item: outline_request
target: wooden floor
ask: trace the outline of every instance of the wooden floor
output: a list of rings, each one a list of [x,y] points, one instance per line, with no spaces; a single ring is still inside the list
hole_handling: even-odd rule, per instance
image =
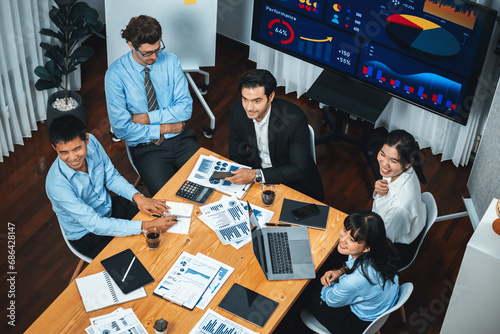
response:
[[[45,192],[45,176],[56,156],[48,141],[46,123],[39,123],[39,129],[0,164],[0,215],[4,227],[1,232],[2,256],[0,260],[3,269],[0,283],[2,298],[0,333],[22,333],[57,297],[67,285],[78,260],[69,250],[63,240],[59,226]],[[415,291],[406,305],[408,324],[402,324],[398,316],[393,314],[383,328],[383,333],[439,333],[451,293],[467,243],[473,231],[468,218],[439,222],[431,229],[416,260],[411,267],[401,273],[400,282],[414,282]],[[247,59],[246,49],[238,45],[234,45],[223,38],[218,38],[217,47],[216,66],[204,69],[210,73],[210,87],[206,100],[216,117],[216,131],[212,139],[204,138],[201,129],[201,125],[209,125],[209,119],[198,100],[194,99],[193,115],[187,126],[196,130],[201,145],[222,155],[228,156],[228,122],[231,103],[239,98],[236,86],[238,76],[256,65]],[[317,146],[317,162],[326,192],[325,203],[346,212],[370,209],[374,179],[362,153],[356,147],[344,142],[333,142]],[[106,110],[103,78],[107,66],[104,40],[94,42],[96,54],[84,65],[82,73],[82,95],[88,119],[87,129],[97,137],[118,169],[127,180],[133,182],[137,176],[128,161],[123,142],[113,143],[109,135],[109,123]],[[423,167],[429,183],[422,191],[430,191],[435,197],[440,215],[465,211],[461,196],[468,196],[466,185],[471,166],[457,168],[450,161],[440,162],[441,156],[433,156],[429,149],[422,151],[425,161]],[[322,124],[320,110],[318,104],[305,98],[297,100],[295,93],[286,95],[283,88],[279,88],[277,95],[297,103],[306,113],[317,135],[328,131],[327,126]],[[15,268],[7,269],[6,239],[8,222],[15,225],[16,249]],[[6,314],[8,292],[14,293],[15,309],[15,327],[8,325]],[[359,137],[361,127],[358,121],[349,120],[349,133]],[[15,285],[7,282],[7,271],[14,271]],[[377,129],[373,136],[382,136],[386,133],[384,129]],[[202,78],[194,76],[195,80],[202,82]]]

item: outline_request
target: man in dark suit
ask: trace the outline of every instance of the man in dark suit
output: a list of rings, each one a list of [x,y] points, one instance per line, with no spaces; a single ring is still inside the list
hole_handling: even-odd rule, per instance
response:
[[[233,172],[235,176],[225,179],[236,184],[246,184],[254,181],[259,183],[284,184],[315,199],[322,201],[324,197],[324,191],[317,167],[313,160],[310,150],[310,135],[307,118],[303,111],[296,105],[285,100],[275,98],[276,80],[268,70],[256,69],[244,73],[239,79],[238,89],[241,93],[243,99],[234,103],[231,112],[229,142],[229,158],[238,163],[250,166],[253,169],[240,169]]]

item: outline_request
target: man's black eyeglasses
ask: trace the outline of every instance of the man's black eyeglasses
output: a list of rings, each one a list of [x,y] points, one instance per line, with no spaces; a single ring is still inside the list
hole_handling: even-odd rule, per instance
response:
[[[164,40],[161,40],[162,46],[159,48],[157,50],[144,53],[143,53],[134,45],[133,45],[136,50],[144,57],[150,57],[153,53],[158,54],[164,50],[165,48],[163,41]]]

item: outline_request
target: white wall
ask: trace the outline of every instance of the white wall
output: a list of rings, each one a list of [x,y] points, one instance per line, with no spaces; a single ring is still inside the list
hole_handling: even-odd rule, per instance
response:
[[[217,9],[217,32],[223,35],[240,42],[249,45],[250,41],[252,20],[253,0],[218,0]],[[98,11],[100,21],[105,23],[105,9],[104,0],[83,0],[90,6]]]
[[[203,66],[215,66],[216,34],[216,22],[217,0],[197,0],[196,5],[187,5],[184,0],[149,0],[147,6],[136,0],[105,0],[107,40],[108,66],[119,57],[131,50],[121,36],[120,31],[125,28],[131,18],[141,14],[153,16],[158,20],[162,27],[162,38],[168,52],[174,53],[179,59],[184,70],[195,69]]]
[[[253,5],[253,0],[218,0],[217,27],[217,32],[223,35],[240,42],[249,45],[250,43],[252,19]]]
[[[482,217],[493,198],[500,198],[500,139],[500,82],[497,86],[494,98],[489,112],[488,117],[478,151],[476,155],[467,186],[477,213],[478,217]]]

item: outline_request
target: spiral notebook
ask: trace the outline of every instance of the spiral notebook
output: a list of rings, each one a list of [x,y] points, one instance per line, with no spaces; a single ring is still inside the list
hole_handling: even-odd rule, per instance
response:
[[[106,271],[102,271],[102,272],[84,277],[78,278],[75,280],[85,308],[86,312],[89,312],[109,306],[126,302],[137,299],[142,298],[147,296],[145,289],[143,287],[131,292],[127,294],[124,294]]]

